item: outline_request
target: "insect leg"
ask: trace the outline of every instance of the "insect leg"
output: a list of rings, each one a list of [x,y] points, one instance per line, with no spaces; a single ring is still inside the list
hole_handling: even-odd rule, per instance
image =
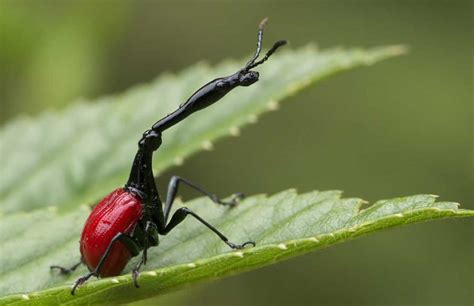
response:
[[[147,259],[147,251],[149,247],[150,243],[149,239],[151,235],[153,237],[155,241],[158,241],[158,236],[157,229],[155,223],[151,222],[152,221],[147,221],[145,228],[144,243],[144,248],[142,254],[142,258],[132,271],[132,277],[135,287],[139,287],[137,280],[137,279],[139,275],[139,271],[142,265],[146,265]]]
[[[77,279],[75,282],[71,291],[71,294],[74,295],[76,289],[85,282],[92,276],[99,276],[104,264],[109,256],[116,241],[120,241],[126,245],[130,250],[132,254],[138,254],[140,249],[140,248],[132,238],[123,233],[119,232],[110,242],[104,254],[101,258],[98,264],[95,269],[84,276]]]
[[[81,260],[79,262],[68,268],[62,267],[63,266],[54,265],[50,266],[51,271],[52,270],[57,269],[60,271],[60,274],[68,274],[72,272],[78,267],[82,264],[83,264],[82,257]]]
[[[220,239],[233,249],[241,249],[248,245],[256,245],[254,241],[248,241],[242,244],[236,244],[229,241],[228,238],[213,226],[187,207],[182,207],[175,211],[169,222],[164,229],[157,229],[161,235],[165,235],[171,231],[175,227],[179,224],[189,215],[193,216],[195,218],[204,225],[211,230],[220,237]]]
[[[262,48],[263,36],[264,27],[268,20],[268,18],[266,17],[260,22],[259,27],[257,43],[257,48],[254,55],[249,61],[246,65],[246,67],[252,65],[259,56]]]
[[[165,220],[168,220],[169,215],[172,204],[176,197],[178,191],[179,183],[183,183],[197,191],[209,197],[214,203],[222,205],[234,206],[239,202],[237,201],[244,197],[243,193],[235,193],[230,201],[224,201],[220,199],[216,195],[205,190],[199,186],[192,182],[188,180],[178,176],[173,176],[170,181],[168,188],[166,202],[164,208],[164,212]]]

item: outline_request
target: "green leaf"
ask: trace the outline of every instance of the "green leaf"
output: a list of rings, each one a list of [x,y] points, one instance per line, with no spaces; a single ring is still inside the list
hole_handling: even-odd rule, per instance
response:
[[[8,213],[50,206],[72,207],[85,203],[93,203],[111,190],[125,184],[136,148],[136,144],[142,133],[157,120],[175,109],[206,81],[235,72],[245,61],[227,61],[212,68],[204,64],[198,64],[176,75],[164,75],[149,84],[135,87],[119,95],[100,98],[93,102],[85,101],[59,112],[47,112],[35,118],[25,118],[13,121],[0,130],[0,141],[2,180],[0,187],[0,211]],[[298,50],[282,52],[272,57],[271,61],[260,69],[262,79],[252,87],[238,89],[226,96],[224,100],[206,110],[204,114],[197,114],[169,130],[163,137],[164,144],[154,160],[155,175],[173,165],[180,163],[194,152],[210,147],[217,138],[238,133],[239,127],[255,121],[261,113],[275,108],[280,100],[331,74],[357,66],[369,64],[404,53],[404,48],[400,46],[385,47],[366,50],[359,49],[319,51],[312,45]]]
[[[210,231],[195,220],[187,220],[162,240],[160,246],[150,249],[149,262],[139,278],[140,289],[134,288],[129,274],[90,282],[79,288],[75,296],[70,295],[70,285],[52,286],[63,283],[71,284],[74,279],[87,272],[84,266],[68,278],[47,271],[50,264],[72,265],[79,258],[77,241],[79,237],[82,223],[89,213],[87,205],[64,214],[52,209],[42,209],[29,213],[15,213],[0,218],[1,231],[4,237],[0,243],[1,264],[0,283],[0,294],[21,293],[1,298],[0,303],[54,304],[59,303],[89,304],[106,302],[111,304],[138,300],[161,294],[198,281],[217,278],[267,265],[372,232],[387,228],[430,219],[452,217],[474,217],[474,211],[457,209],[458,204],[450,202],[436,202],[434,195],[420,195],[381,201],[365,209],[359,210],[365,201],[355,198],[341,199],[338,191],[314,192],[298,195],[293,189],[268,197],[261,195],[246,199],[234,209],[215,205],[207,198],[201,198],[186,203],[186,205],[215,225],[233,241],[238,243],[251,239],[257,241],[257,247],[232,251]],[[125,268],[128,273],[138,256]]]

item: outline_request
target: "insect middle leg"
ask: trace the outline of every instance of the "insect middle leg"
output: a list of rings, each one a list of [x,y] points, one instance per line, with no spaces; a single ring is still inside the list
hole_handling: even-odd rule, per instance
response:
[[[220,239],[233,249],[241,249],[248,245],[255,246],[257,244],[253,241],[248,241],[242,244],[237,244],[230,242],[228,238],[212,225],[206,221],[190,209],[186,207],[182,207],[177,210],[172,216],[170,222],[162,229],[158,231],[162,235],[166,235],[175,227],[183,221],[189,214],[195,218],[204,225],[211,230],[220,237]]]
[[[146,265],[147,259],[147,251],[151,244],[154,246],[158,245],[158,234],[157,229],[155,223],[152,222],[147,220],[144,232],[144,238],[143,245],[144,245],[143,249],[142,256],[139,262],[134,268],[132,271],[132,279],[134,284],[136,288],[140,288],[138,284],[137,279],[139,275],[139,271],[142,265]],[[152,241],[149,241],[151,237]]]
[[[178,185],[180,181],[208,196],[215,202],[224,205],[233,205],[232,202],[224,202],[219,199],[213,194],[206,191],[194,184],[186,180],[179,177],[174,177],[170,182],[167,195],[164,212],[165,217],[164,218],[165,224],[158,225],[158,233],[162,235],[166,235],[175,227],[183,221],[188,215],[192,216],[220,237],[220,239],[233,249],[241,249],[248,245],[256,245],[254,241],[248,241],[242,244],[236,244],[229,241],[229,239],[216,228],[190,209],[186,207],[182,207],[176,210],[168,222],[170,211],[176,197]]]

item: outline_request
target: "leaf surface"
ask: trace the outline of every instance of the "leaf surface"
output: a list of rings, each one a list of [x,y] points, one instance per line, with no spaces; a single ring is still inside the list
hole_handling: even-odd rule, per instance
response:
[[[365,202],[356,198],[341,198],[339,191],[312,192],[298,195],[293,189],[268,197],[261,195],[248,198],[233,209],[215,205],[207,198],[201,198],[185,203],[192,209],[228,236],[231,241],[238,243],[253,239],[257,242],[257,247],[234,251],[230,250],[219,238],[191,217],[161,240],[160,246],[150,249],[149,261],[139,279],[140,289],[134,289],[129,272],[139,257],[132,260],[122,276],[91,281],[79,288],[75,296],[70,295],[70,284],[78,277],[86,273],[84,266],[67,278],[48,271],[48,266],[54,264],[71,265],[79,260],[78,241],[82,225],[89,212],[89,208],[85,206],[63,214],[53,209],[40,209],[33,212],[12,214],[1,217],[0,224],[4,239],[0,243],[1,264],[0,283],[0,295],[18,293],[0,299],[0,304],[28,303],[32,305],[42,305],[57,303],[85,304],[98,303],[121,303],[138,300],[162,294],[188,284],[203,280],[213,279],[260,267],[386,228],[438,218],[457,217],[474,217],[474,211],[458,209],[458,204],[450,202],[437,202],[434,195],[419,195],[380,201],[365,209],[360,209]]]

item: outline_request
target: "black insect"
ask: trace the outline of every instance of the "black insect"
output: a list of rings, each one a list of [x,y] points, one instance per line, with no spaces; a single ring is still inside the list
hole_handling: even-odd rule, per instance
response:
[[[262,48],[263,31],[267,18],[260,23],[258,34],[257,47],[255,54],[245,66],[230,76],[218,78],[207,83],[198,90],[183,104],[176,110],[155,123],[152,128],[144,132],[138,143],[138,151],[135,157],[128,181],[125,186],[117,189],[108,195],[93,209],[84,226],[80,242],[81,261],[70,268],[51,266],[52,269],[59,269],[61,273],[69,273],[75,269],[81,264],[85,264],[91,272],[76,280],[70,293],[74,294],[76,288],[93,276],[102,277],[118,275],[130,259],[142,253],[141,259],[133,270],[132,275],[135,286],[138,287],[137,280],[141,266],[147,263],[147,252],[149,247],[157,246],[159,242],[159,235],[166,235],[189,215],[195,218],[215,233],[225,243],[232,249],[240,249],[250,245],[255,246],[255,242],[249,241],[239,244],[230,242],[226,236],[190,209],[186,207],[178,208],[170,218],[170,211],[176,196],[179,184],[183,183],[207,196],[214,202],[218,204],[231,206],[235,205],[242,194],[236,193],[230,201],[223,201],[214,194],[183,178],[174,176],[169,183],[167,196],[164,206],[156,189],[152,167],[152,155],[162,144],[162,132],[181,121],[193,113],[209,106],[218,101],[235,88],[241,86],[250,86],[259,80],[259,73],[251,70],[264,62],[280,47],[286,44],[285,40],[277,41],[261,59],[257,61]]]

